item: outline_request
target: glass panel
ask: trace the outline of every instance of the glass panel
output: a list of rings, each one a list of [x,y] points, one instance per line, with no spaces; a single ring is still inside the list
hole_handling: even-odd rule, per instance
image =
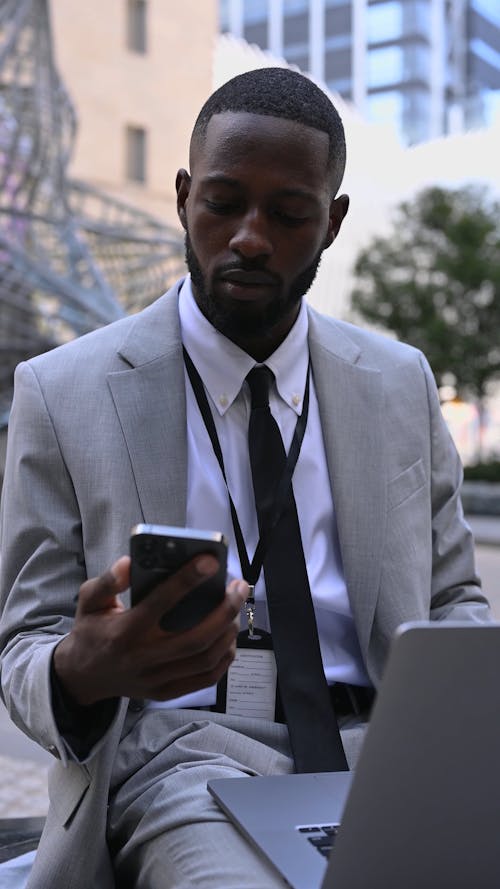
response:
[[[419,34],[426,35],[430,35],[430,5],[428,0],[414,0],[414,2],[407,2],[402,4],[403,21],[402,32],[403,35]]]
[[[401,36],[402,30],[402,11],[400,3],[394,0],[390,2],[369,6],[367,12],[367,37],[369,43],[381,42],[381,41],[397,39]]]
[[[403,52],[401,47],[392,46],[380,49],[370,50],[367,55],[367,83],[369,88],[374,88],[399,82],[403,79]]]
[[[379,49],[373,49],[368,52],[367,67],[367,82],[369,88],[376,88],[386,86],[404,81],[418,79],[427,83],[430,76],[430,51],[428,46],[419,43],[403,47],[399,46],[386,47]]]
[[[283,38],[285,46],[296,44],[300,44],[308,41],[309,33],[309,19],[307,15],[295,15],[289,17],[284,20],[283,34]]]
[[[219,0],[219,29],[222,33],[229,31],[229,0]]]
[[[471,7],[485,17],[500,27],[500,5],[498,0],[471,0]]]
[[[403,110],[403,98],[401,93],[397,91],[389,91],[367,97],[367,110],[369,121],[384,124],[397,124],[401,122]]]
[[[430,97],[426,90],[412,90],[405,93],[397,90],[389,90],[368,97],[367,102],[368,117],[372,122],[392,126],[395,130],[401,142],[405,144],[414,144],[429,138],[429,110]]]
[[[427,91],[419,90],[413,90],[404,96],[404,107],[402,121],[402,126],[405,140],[407,144],[415,144],[430,138],[430,96]]]
[[[257,22],[259,23],[246,24],[244,28],[244,37],[247,42],[251,44],[256,44],[263,49],[267,49],[268,45],[268,29],[267,22]]]
[[[334,79],[327,82],[328,88],[335,92],[339,94],[344,98],[350,98],[352,87],[352,82],[351,78],[345,78],[343,79]]]
[[[243,15],[245,23],[249,23],[260,22],[267,19],[269,10],[268,7],[268,0],[244,0],[243,7]]]
[[[487,124],[491,125],[495,122],[500,122],[500,90],[488,90],[483,93],[483,97],[485,112],[485,119]]]
[[[284,0],[283,5],[284,15],[307,11],[309,7],[309,0]]]
[[[367,35],[369,43],[373,43],[391,40],[396,40],[402,37],[420,34],[425,36],[429,34],[430,24],[430,10],[428,0],[408,0],[408,2],[398,2],[398,0],[391,0],[387,2],[369,6],[367,12]]]
[[[421,44],[415,44],[405,47],[403,54],[403,75],[405,80],[412,79],[421,80],[428,84],[430,77],[430,66],[431,60],[429,47]]]
[[[496,51],[493,47],[487,44],[482,40],[478,38],[473,38],[470,43],[470,47],[471,51],[492,67],[500,69],[500,52]]]

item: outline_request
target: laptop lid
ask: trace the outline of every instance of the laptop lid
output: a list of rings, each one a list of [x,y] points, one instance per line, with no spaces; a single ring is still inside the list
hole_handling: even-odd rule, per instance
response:
[[[500,624],[424,623],[402,625],[396,634],[356,771],[345,776],[343,789],[335,783],[341,774],[326,776],[289,775],[266,778],[210,781],[209,788],[236,824],[273,862],[293,889],[366,889],[368,879],[371,889],[470,889],[474,886],[491,889],[500,885]],[[342,825],[327,867],[324,862],[309,867],[302,836],[295,828],[301,824],[336,820],[343,810]],[[312,781],[319,795],[317,816],[310,798],[304,807],[304,786]],[[286,823],[282,824],[275,806],[277,777],[288,795],[279,805]],[[266,825],[266,812],[272,812],[272,820]],[[296,857],[303,865],[295,869]]]
[[[403,625],[397,633],[342,820],[342,826],[324,884],[324,889],[365,889],[368,873],[372,889],[401,889],[470,889],[474,886],[489,889],[500,886],[500,624],[431,623]]]

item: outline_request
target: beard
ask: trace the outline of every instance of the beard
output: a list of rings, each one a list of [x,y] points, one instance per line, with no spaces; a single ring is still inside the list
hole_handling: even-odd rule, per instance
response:
[[[293,316],[294,309],[298,307],[304,294],[309,290],[316,276],[323,250],[319,251],[312,263],[303,270],[292,282],[287,292],[284,292],[281,280],[277,278],[277,293],[275,298],[264,306],[258,308],[253,304],[233,303],[229,304],[217,299],[204,275],[192,245],[188,230],[185,239],[185,249],[186,263],[190,273],[197,304],[204,315],[218,331],[233,341],[258,339],[264,341],[272,338],[274,330],[286,316]],[[259,264],[242,261],[237,265],[246,270],[261,268]]]

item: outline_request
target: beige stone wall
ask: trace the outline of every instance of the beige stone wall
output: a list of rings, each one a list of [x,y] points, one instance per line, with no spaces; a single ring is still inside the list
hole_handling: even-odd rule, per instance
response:
[[[188,164],[187,152],[189,137],[196,114],[212,88],[212,56],[217,27],[217,0],[148,0],[148,50],[144,55],[129,51],[126,40],[126,0],[51,0],[51,6],[56,62],[77,110],[79,127],[74,157],[70,169],[72,175],[90,182],[176,225],[174,180],[177,169]],[[144,185],[127,183],[125,172],[125,130],[127,125],[146,128],[148,135],[147,180]]]

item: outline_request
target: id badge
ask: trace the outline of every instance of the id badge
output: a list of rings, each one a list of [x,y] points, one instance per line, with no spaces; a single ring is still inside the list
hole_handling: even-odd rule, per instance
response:
[[[229,715],[242,716],[259,719],[280,720],[279,715],[280,709],[277,690],[277,670],[271,635],[265,631],[255,628],[251,636],[247,629],[238,634],[236,655],[226,674],[218,684],[216,709]]]

